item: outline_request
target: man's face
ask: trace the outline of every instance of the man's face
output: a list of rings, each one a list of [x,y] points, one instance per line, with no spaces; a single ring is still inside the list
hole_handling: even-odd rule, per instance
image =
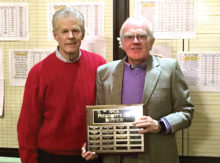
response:
[[[121,38],[122,47],[126,53],[126,54],[128,57],[128,63],[132,64],[133,65],[141,64],[141,63],[145,62],[149,55],[149,52],[153,44],[154,40],[155,39],[151,39],[149,33],[146,31],[148,31],[147,26],[139,21],[140,22],[130,22],[126,24],[122,32],[122,40]]]
[[[77,56],[79,53],[79,49],[81,44],[81,40],[82,40],[84,36],[84,32],[80,27],[79,22],[74,18],[66,17],[68,18],[60,18],[57,23],[58,25],[58,29],[55,31],[53,33],[55,40],[58,42],[59,46],[59,50],[61,54],[62,55],[66,58],[68,58],[72,56]]]

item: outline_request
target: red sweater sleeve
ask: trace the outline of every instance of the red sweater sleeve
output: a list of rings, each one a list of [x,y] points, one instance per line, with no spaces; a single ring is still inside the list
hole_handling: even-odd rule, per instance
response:
[[[18,135],[18,139],[20,156],[22,163],[37,163],[37,137],[39,129],[41,117],[40,114],[40,107],[38,97],[38,89],[39,71],[37,66],[33,67],[29,74],[26,82],[23,100],[23,102],[20,115],[17,126]]]

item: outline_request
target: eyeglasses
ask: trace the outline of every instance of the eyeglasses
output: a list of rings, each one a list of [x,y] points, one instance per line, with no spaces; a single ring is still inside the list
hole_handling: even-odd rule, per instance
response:
[[[136,39],[139,41],[146,41],[148,37],[149,36],[143,33],[141,34],[135,34],[137,35],[131,34],[125,34],[123,37],[124,41],[128,41],[127,42],[133,41],[136,36]]]

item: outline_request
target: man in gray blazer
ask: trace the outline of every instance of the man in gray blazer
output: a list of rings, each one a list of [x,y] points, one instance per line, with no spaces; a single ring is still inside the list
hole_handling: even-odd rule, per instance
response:
[[[130,17],[123,24],[120,31],[120,41],[122,48],[126,53],[126,57],[122,60],[114,61],[101,66],[98,68],[97,79],[97,105],[114,104],[137,104],[142,103],[144,107],[144,116],[137,121],[133,123],[136,127],[140,127],[139,133],[144,134],[145,148],[144,153],[128,155],[120,155],[116,154],[110,155],[103,155],[103,162],[108,163],[178,163],[179,159],[175,137],[175,133],[181,129],[189,127],[192,120],[194,108],[190,101],[189,91],[180,68],[176,60],[175,59],[161,58],[150,55],[149,52],[151,49],[154,42],[154,38],[151,25],[146,19],[139,17]],[[82,153],[82,156],[86,159],[93,158],[94,153]]]

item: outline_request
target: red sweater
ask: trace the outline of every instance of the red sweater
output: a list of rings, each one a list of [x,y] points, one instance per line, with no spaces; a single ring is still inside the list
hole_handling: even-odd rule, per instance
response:
[[[76,155],[81,154],[81,148],[85,142],[86,135],[85,108],[86,105],[95,105],[95,89],[96,71],[98,66],[104,64],[105,60],[101,56],[82,50],[81,51],[81,56],[79,61],[72,63],[65,63],[57,58],[55,52],[51,54],[45,59],[34,66],[29,73],[26,83],[21,111],[17,127],[20,156],[23,163],[37,163],[36,159],[37,157],[36,149],[40,148],[46,151],[62,155]]]

